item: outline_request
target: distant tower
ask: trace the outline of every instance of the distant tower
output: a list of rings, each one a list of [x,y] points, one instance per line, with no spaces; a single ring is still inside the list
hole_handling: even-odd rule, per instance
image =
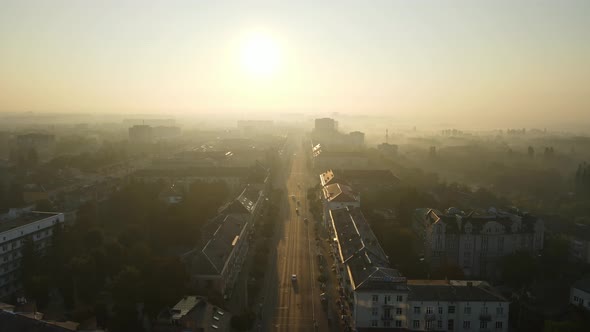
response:
[[[386,133],[385,138],[386,143],[388,143],[388,129],[386,129]]]

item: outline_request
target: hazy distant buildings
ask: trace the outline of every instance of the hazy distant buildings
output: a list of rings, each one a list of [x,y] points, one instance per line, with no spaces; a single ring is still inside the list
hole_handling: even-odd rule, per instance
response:
[[[23,160],[27,161],[27,164],[36,164],[37,161],[46,160],[54,156],[56,143],[55,136],[51,134],[35,133],[31,133],[29,134],[17,135],[15,140],[16,144],[11,151],[11,159],[21,165]]]
[[[467,213],[455,208],[450,208],[443,212],[432,209],[419,209],[415,211],[412,223],[415,232],[423,242],[424,258],[432,270],[447,265],[452,265],[460,267],[466,276],[484,276],[497,278],[499,273],[497,266],[499,258],[517,251],[526,251],[532,254],[537,253],[543,249],[544,233],[544,226],[543,221],[529,214],[514,211],[510,212],[498,210],[491,208],[486,212],[480,213],[475,211]]]
[[[145,119],[139,118],[137,119],[127,119],[123,120],[123,125],[127,127],[138,126],[136,125],[158,126],[165,126],[169,127],[174,126],[176,125],[176,121],[173,119],[157,119],[159,118]]]
[[[23,249],[27,241],[31,241],[35,250],[42,254],[51,244],[51,239],[53,235],[54,227],[64,222],[64,215],[60,213],[36,212],[32,211],[32,207],[23,209],[12,209],[4,215],[0,216],[0,299],[6,299],[13,294],[22,288],[20,277],[21,260],[23,256]]]
[[[270,133],[274,129],[274,125],[273,121],[269,120],[237,120],[237,126],[241,133],[245,135],[255,135],[266,134]]]
[[[129,137],[130,141],[138,143],[148,143],[152,141],[153,137],[153,129],[151,126],[147,125],[136,125],[134,126],[129,128]]]
[[[349,139],[350,143],[353,148],[359,148],[364,147],[365,141],[365,134],[362,132],[358,131],[354,131],[349,133]]]
[[[152,132],[153,138],[158,139],[168,139],[177,137],[181,135],[181,130],[179,127],[173,126],[156,126],[152,128]]]
[[[386,143],[382,143],[377,146],[378,151],[385,157],[394,157],[398,155],[398,145]]]
[[[351,151],[347,152],[341,151],[328,151],[323,148],[312,153],[313,157],[312,160],[313,168],[317,170],[334,169],[369,169],[369,159],[364,152],[356,151]]]
[[[315,121],[314,132],[318,133],[327,132],[337,132],[338,130],[338,122],[335,120],[331,118],[317,118],[319,119],[315,119]]]

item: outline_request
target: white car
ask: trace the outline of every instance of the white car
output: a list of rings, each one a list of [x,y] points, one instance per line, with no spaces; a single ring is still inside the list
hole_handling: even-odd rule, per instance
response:
[[[295,282],[297,281],[297,277],[296,274],[292,274],[291,279],[294,283]]]

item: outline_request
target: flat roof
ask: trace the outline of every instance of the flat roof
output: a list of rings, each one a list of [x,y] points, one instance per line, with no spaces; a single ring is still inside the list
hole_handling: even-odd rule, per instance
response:
[[[55,216],[59,215],[61,213],[51,212],[31,212],[22,215],[18,217],[12,219],[0,220],[0,233],[32,223],[38,221]]]

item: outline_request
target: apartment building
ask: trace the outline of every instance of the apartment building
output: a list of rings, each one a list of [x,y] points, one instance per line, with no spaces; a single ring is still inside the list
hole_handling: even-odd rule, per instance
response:
[[[480,281],[416,280],[408,280],[397,270],[389,266],[389,260],[359,208],[346,207],[329,211],[333,252],[337,262],[336,273],[340,284],[341,310],[345,324],[352,330],[359,331],[407,330],[414,331],[508,331],[508,320],[509,302],[491,289],[487,283]]]
[[[493,331],[508,331],[508,318],[509,304],[508,300],[491,290],[488,284],[482,281],[428,280],[408,280],[407,285],[409,292],[407,299],[407,329],[414,331],[478,331],[482,332]]]
[[[36,250],[42,252],[51,245],[51,240],[54,228],[64,222],[64,214],[60,213],[41,212],[33,211],[31,207],[20,209],[12,209],[4,215],[0,216],[0,299],[6,299],[16,292],[21,289],[20,272],[20,268],[22,256],[22,250],[26,241],[33,241]]]
[[[348,207],[360,207],[360,195],[354,191],[350,186],[338,183],[325,185],[322,189],[322,199],[324,222],[325,226],[329,227],[330,215],[330,210],[340,209]]]
[[[213,290],[227,298],[231,296],[233,288],[249,251],[249,239],[252,229],[265,206],[265,191],[254,186],[247,186],[239,196],[220,208],[219,214],[205,225],[202,230],[202,246],[200,242],[196,248],[184,254],[182,258],[186,265],[190,275],[192,283],[200,290]]]
[[[446,265],[455,265],[460,267],[466,276],[483,276],[495,278],[499,277],[497,267],[498,259],[506,255],[519,251],[526,251],[532,254],[542,251],[544,240],[544,226],[543,221],[529,214],[515,210],[509,211],[504,211],[491,208],[487,211],[477,211],[465,212],[455,208],[450,208],[443,212],[432,209],[419,209],[415,211],[412,223],[414,231],[423,242],[424,257],[430,268],[434,269]]]

